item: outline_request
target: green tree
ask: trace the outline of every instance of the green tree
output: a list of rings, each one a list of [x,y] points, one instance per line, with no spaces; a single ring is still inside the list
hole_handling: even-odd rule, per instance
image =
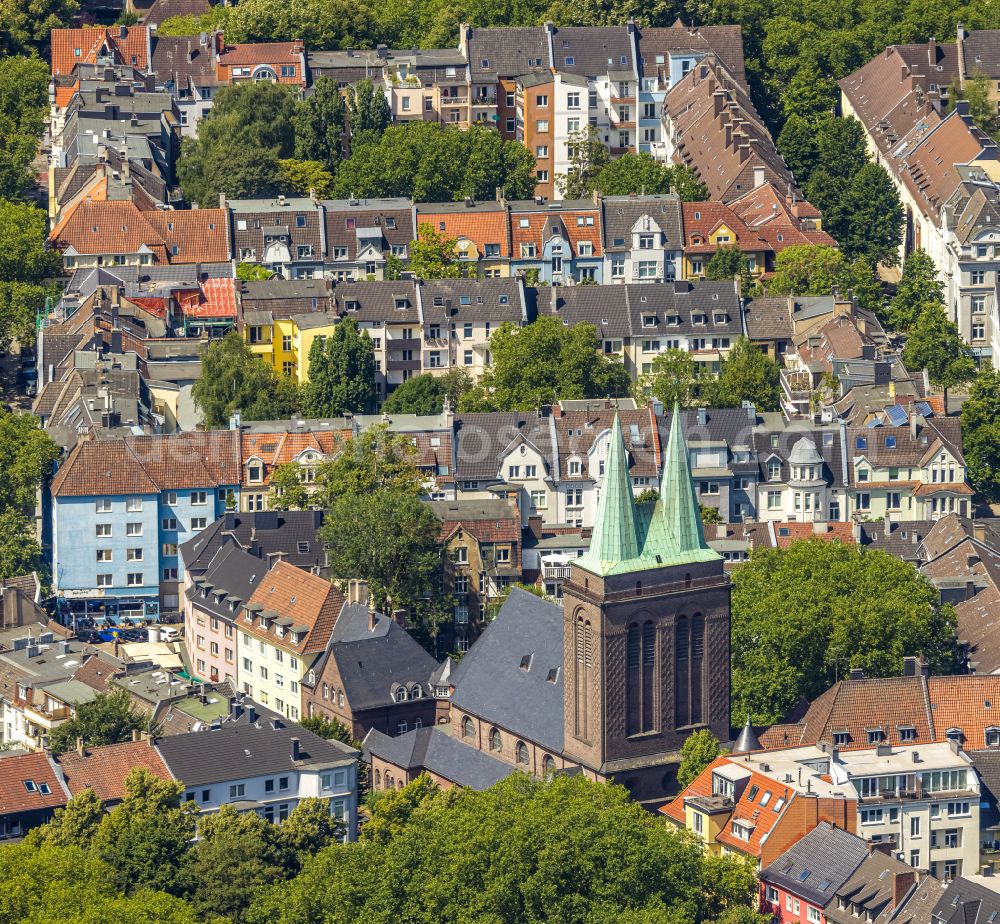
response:
[[[290,379],[278,377],[274,370],[255,354],[237,332],[230,332],[223,339],[211,341],[203,355],[201,372],[192,389],[192,395],[208,428],[227,427],[231,414],[239,410],[247,420],[287,418],[297,409],[298,396],[294,383]]]
[[[42,571],[45,565],[40,544],[35,536],[32,522],[19,510],[12,508],[0,510],[0,581],[35,571]]]
[[[223,805],[218,812],[200,817],[198,825],[198,839],[192,849],[188,871],[193,884],[191,901],[194,908],[207,919],[220,914],[237,924],[244,920],[244,912],[263,888],[285,878],[287,862],[280,829],[254,811],[240,812],[231,805]]]
[[[391,113],[387,100],[381,86],[376,86],[371,80],[366,78],[353,85],[349,90],[347,110],[353,151],[357,149],[361,144],[377,141],[392,122]]]
[[[30,167],[39,147],[39,138],[45,129],[48,107],[48,91],[49,73],[45,62],[39,58],[14,56],[4,58],[0,55],[0,198],[14,199],[22,195],[33,181]]]
[[[233,8],[222,4],[213,5],[204,15],[179,15],[166,18],[157,25],[157,36],[181,36],[196,35],[202,33],[211,34],[220,31],[229,36],[228,22],[230,13]]]
[[[331,335],[325,338],[315,338],[310,349],[309,360],[309,378],[302,390],[303,413],[307,416],[317,418],[342,416],[346,413],[369,413],[374,410],[376,399],[374,346],[367,332],[359,329],[353,318],[345,318],[335,326]]]
[[[442,376],[435,376],[429,373],[413,377],[394,389],[383,405],[383,411],[388,414],[407,414],[430,415],[442,413],[445,397],[449,398],[452,409],[456,408],[462,395],[472,388],[472,379],[464,369],[457,367]]]
[[[807,118],[794,114],[787,117],[781,131],[776,140],[777,147],[786,163],[798,182],[804,186],[817,163],[816,125]]]
[[[99,694],[91,701],[77,705],[74,717],[51,730],[49,737],[49,747],[55,755],[73,749],[78,738],[83,738],[84,744],[91,747],[118,743],[131,740],[133,731],[156,732],[155,727],[151,726],[149,719],[132,701],[127,691],[116,687],[109,692]]]
[[[387,844],[403,833],[415,811],[423,805],[428,804],[438,796],[441,790],[428,774],[422,773],[401,789],[374,791],[369,795],[368,802],[370,813],[369,821],[362,827],[360,836],[363,842],[371,842]]]
[[[968,113],[975,125],[982,130],[996,139],[1000,134],[1000,121],[995,100],[991,96],[991,79],[986,73],[976,72],[967,78],[960,96],[968,103]]]
[[[745,864],[730,857],[707,859],[696,841],[664,824],[629,799],[625,788],[558,776],[542,783],[517,773],[484,792],[457,790],[438,794],[417,792],[390,830],[352,846],[333,846],[314,857],[292,883],[275,888],[251,910],[252,923],[301,924],[311,921],[342,924],[352,921],[488,921],[494,924],[540,924],[544,922],[611,924],[699,924],[749,902],[743,891],[754,881]]]
[[[701,520],[704,525],[715,525],[723,522],[722,516],[718,509],[710,506],[700,505],[700,516]]]
[[[431,510],[409,491],[384,488],[368,494],[345,494],[335,499],[321,533],[326,546],[331,577],[342,580],[360,578],[367,581],[373,605],[388,615],[395,608],[411,608],[415,623],[422,619],[422,599],[427,597],[441,565],[442,548],[439,541],[440,523]]]
[[[274,274],[271,270],[260,264],[240,262],[237,265],[235,274],[237,279],[245,281],[266,280],[273,278]]]
[[[979,495],[988,503],[1000,503],[1000,373],[986,365],[978,375],[961,410],[963,448],[969,479]]]
[[[276,466],[270,477],[270,498],[269,505],[271,509],[292,510],[304,510],[309,504],[310,496],[302,479],[302,469],[296,462],[290,462]]]
[[[737,244],[720,246],[711,257],[705,267],[706,280],[725,281],[739,277],[741,284],[741,292],[747,293],[752,285],[752,279],[749,260]]]
[[[409,245],[409,270],[419,278],[425,280],[448,279],[458,278],[462,275],[455,248],[458,241],[440,233],[429,222],[419,225],[417,239]]]
[[[948,674],[956,670],[955,614],[950,606],[940,606],[937,592],[911,565],[881,551],[813,539],[794,543],[786,549],[759,549],[733,575],[732,624],[732,693],[734,715],[748,715],[755,725],[777,722],[798,702],[818,696],[850,667],[862,668],[869,677],[899,676],[905,655],[923,654],[930,662],[932,673]]]
[[[16,281],[0,281],[0,352],[6,351],[15,337],[21,343],[31,342],[35,335],[36,318],[46,305],[46,298],[56,298],[60,288],[54,283],[35,283]]]
[[[180,802],[185,787],[182,782],[160,780],[145,769],[133,769],[125,779],[126,793],[121,803],[103,818],[94,836],[93,850],[111,869],[110,880],[119,891],[132,894],[141,889],[156,889],[179,895],[183,887],[182,865],[186,857],[190,840],[194,835],[197,810],[193,802]]]
[[[759,411],[773,411],[780,407],[780,366],[747,338],[739,337],[727,356],[722,360],[718,379],[707,387],[712,397],[712,405],[718,407],[740,407],[743,401],[751,401]]]
[[[299,104],[294,118],[295,140],[295,155],[299,160],[320,162],[327,170],[335,170],[342,156],[342,146],[345,123],[345,104],[337,83],[328,77],[322,76],[315,80],[312,94]]]
[[[484,373],[481,384],[463,396],[460,406],[462,410],[516,410],[529,411],[562,399],[621,397],[628,395],[631,388],[629,376],[622,363],[599,352],[597,333],[592,325],[582,323],[566,328],[558,318],[543,315],[527,327],[519,328],[510,324],[503,325],[489,338],[493,363]]]
[[[476,124],[465,130],[422,121],[412,121],[390,126],[377,138],[359,143],[352,138],[352,156],[342,162],[335,178],[336,196],[401,196],[427,202],[494,199],[497,187],[507,199],[522,199],[532,196],[536,180],[534,158],[520,142],[503,140],[495,129]]]
[[[57,847],[74,847],[89,849],[105,813],[102,801],[92,788],[86,788],[69,800],[65,807],[56,810],[53,819],[46,824],[29,832],[27,840],[36,848],[46,844]]]
[[[307,798],[300,801],[277,831],[281,844],[293,859],[285,859],[286,865],[291,865],[291,871],[296,872],[310,857],[344,837],[345,829],[343,822],[331,814],[329,800],[320,798]]]
[[[684,789],[715,759],[726,751],[712,732],[708,729],[700,729],[687,737],[681,748],[681,760],[677,774],[677,783],[679,791]]]
[[[229,198],[250,198],[272,195],[282,190],[280,160],[294,157],[296,101],[294,89],[285,84],[265,82],[242,82],[220,89],[215,97],[211,111],[199,123],[197,138],[185,138],[177,166],[178,179],[186,197],[204,207],[215,207],[222,192]]]
[[[312,160],[282,159],[278,161],[279,173],[279,180],[286,193],[299,196],[313,196],[320,199],[327,198],[331,195],[333,184],[333,176],[322,162]]]
[[[335,740],[351,746],[357,746],[357,742],[352,738],[350,729],[335,718],[330,718],[320,715],[305,717],[300,723],[302,727],[314,733],[327,740]]]
[[[40,283],[58,272],[61,262],[59,254],[47,248],[47,217],[44,211],[31,204],[0,199],[0,281],[9,282]]]
[[[16,55],[29,55],[37,51],[45,58],[52,29],[72,25],[80,5],[74,0],[5,0],[0,6],[0,58]]]
[[[665,194],[675,190],[683,201],[703,201],[709,198],[708,190],[698,179],[696,174],[684,165],[662,164],[646,152],[635,153],[629,152],[602,166],[592,186],[606,196],[616,196],[646,194]]]
[[[563,198],[572,200],[586,198],[590,196],[603,169],[611,163],[611,155],[603,141],[597,128],[588,124],[580,130],[570,134],[567,143],[569,154],[569,168],[566,174],[556,175],[556,185]]]
[[[226,42],[247,42],[254,43],[301,40],[307,48],[316,50],[346,48],[371,47],[375,38],[372,29],[372,15],[367,5],[346,0],[244,0],[232,8],[226,20]]]
[[[849,259],[862,255],[874,265],[896,266],[899,261],[899,248],[902,242],[905,217],[899,197],[885,169],[877,163],[867,163],[852,179],[839,206],[844,217],[841,227],[828,227]]]
[[[927,303],[920,312],[915,326],[910,333],[903,351],[903,362],[910,370],[917,371],[927,369],[932,382],[945,389],[970,381],[976,376],[976,365],[972,351],[962,339],[955,324],[948,319],[944,306],[938,303]]]
[[[929,304],[944,304],[944,287],[932,258],[923,249],[916,249],[907,255],[903,268],[902,276],[886,313],[886,321],[894,331],[911,331],[916,327],[923,309]]]
[[[849,264],[844,266],[838,284],[842,291],[850,293],[858,302],[859,307],[881,317],[885,316],[885,290],[870,261],[864,257],[858,257]]]
[[[55,463],[61,455],[61,449],[41,427],[38,419],[32,415],[14,412],[0,406],[0,510],[13,509],[27,516],[33,516],[35,509],[37,491],[45,479],[52,473]]]
[[[789,246],[780,252],[775,259],[775,271],[767,286],[768,295],[816,295],[829,294],[842,275],[846,261],[842,252],[832,246],[807,244]]]
[[[61,924],[71,921],[75,924],[198,924],[203,921],[186,902],[162,892],[143,890],[129,897],[122,895],[115,885],[113,869],[89,852],[77,847],[37,846],[29,840],[22,843],[0,846],[0,866],[6,873],[0,880],[0,920],[5,924]]]
[[[682,407],[691,407],[698,398],[701,387],[706,381],[701,364],[697,363],[688,351],[671,348],[658,354],[653,360],[651,372],[640,380],[639,394],[650,394],[662,403],[663,407],[672,407],[676,402]]]
[[[330,507],[337,498],[346,495],[368,495],[387,489],[419,497],[423,490],[425,478],[417,466],[417,449],[406,435],[391,432],[386,424],[378,424],[365,429],[357,436],[346,441],[334,458],[323,463],[318,468],[316,481],[320,488],[324,506]]]

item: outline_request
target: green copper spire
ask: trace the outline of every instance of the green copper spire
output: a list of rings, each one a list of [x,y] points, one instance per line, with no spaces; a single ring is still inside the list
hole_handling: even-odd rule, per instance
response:
[[[680,406],[675,402],[664,464],[664,471],[658,507],[666,533],[673,539],[677,546],[677,552],[684,561],[707,560],[697,553],[708,552],[713,559],[718,555],[706,545],[703,532],[699,505],[695,497],[686,446],[682,432]]]
[[[576,560],[577,564],[596,574],[605,575],[636,570],[640,554],[636,522],[636,513],[627,457],[619,417],[616,411],[608,448],[604,478],[598,503],[590,547],[584,555]]]

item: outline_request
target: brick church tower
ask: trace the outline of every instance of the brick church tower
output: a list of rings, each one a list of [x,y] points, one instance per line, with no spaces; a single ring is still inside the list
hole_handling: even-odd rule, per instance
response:
[[[660,800],[675,791],[674,776],[681,746],[691,732],[708,727],[722,742],[730,738],[730,587],[721,556],[706,546],[678,412],[674,407],[659,499],[653,504],[635,504],[626,451],[616,414],[589,552],[572,562],[571,579],[564,583],[564,754],[599,776],[624,783],[639,800]]]

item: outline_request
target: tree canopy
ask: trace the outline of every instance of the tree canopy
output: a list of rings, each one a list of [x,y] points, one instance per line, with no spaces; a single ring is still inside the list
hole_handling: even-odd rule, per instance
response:
[[[944,306],[939,303],[930,302],[925,304],[918,314],[916,324],[910,333],[903,351],[903,362],[913,373],[926,368],[932,382],[946,389],[972,380],[976,373],[976,366],[972,351],[961,337],[956,326],[947,316]]]
[[[929,304],[944,304],[944,287],[932,258],[923,249],[916,249],[906,257],[900,281],[885,313],[886,321],[891,330],[908,332],[916,328],[923,309]]]
[[[666,194],[674,189],[683,201],[703,201],[709,198],[708,190],[686,165],[662,164],[646,152],[634,153],[629,152],[609,162],[599,171],[592,186],[605,196]]]
[[[145,713],[133,704],[127,690],[116,688],[108,692],[98,694],[92,701],[79,704],[74,717],[52,729],[49,738],[49,747],[55,755],[73,749],[78,738],[82,738],[85,745],[91,747],[119,743],[131,740],[133,731],[155,732]]]
[[[751,401],[759,411],[778,410],[780,399],[780,366],[746,337],[739,337],[728,354],[722,361],[718,378],[704,386],[710,396],[711,405],[717,407],[741,407],[743,401]]]
[[[678,769],[677,778],[678,789],[683,790],[717,757],[726,752],[710,729],[701,729],[688,736],[681,748],[681,761]]]
[[[348,847],[334,846],[312,858],[293,882],[275,887],[250,909],[251,924],[303,924],[320,920],[332,924],[364,920],[375,924],[399,921],[489,921],[498,924],[535,924],[558,921],[568,924],[653,924],[693,924],[713,920],[730,908],[749,905],[754,873],[742,862],[733,858],[706,858],[697,843],[629,801],[623,788],[596,784],[581,778],[556,777],[544,783],[517,774],[482,793],[464,789],[440,794],[422,778],[374,802],[372,824],[380,834]],[[383,813],[391,813],[392,824],[382,824]]]
[[[759,549],[733,575],[732,620],[732,697],[734,717],[748,715],[756,725],[777,722],[800,700],[815,698],[851,668],[862,668],[868,677],[900,676],[904,656],[924,654],[936,675],[957,671],[955,616],[951,606],[939,606],[937,590],[909,564],[882,551],[817,540],[797,542],[784,549]]]
[[[1000,373],[991,367],[985,367],[979,374],[970,389],[961,411],[963,450],[970,482],[983,499],[990,504],[1000,502]]]
[[[421,280],[449,279],[460,278],[462,271],[456,250],[457,240],[444,235],[427,222],[419,225],[417,238],[409,245],[409,271]]]
[[[640,396],[650,394],[665,407],[672,407],[675,402],[684,408],[693,406],[701,392],[701,387],[707,383],[707,377],[704,372],[702,364],[696,362],[688,351],[675,348],[670,348],[658,354],[651,363],[651,371],[642,377],[637,390]]]
[[[276,374],[272,367],[254,353],[238,333],[230,332],[223,338],[211,342],[203,355],[201,372],[192,389],[192,395],[208,428],[228,427],[230,416],[238,410],[246,420],[257,420],[286,418],[296,411],[299,400],[298,391],[293,380]]]
[[[376,398],[374,345],[367,332],[359,329],[353,318],[345,318],[335,326],[331,335],[324,338],[316,337],[312,343],[309,355],[309,377],[302,390],[302,411],[306,416],[315,418],[343,416],[347,413],[357,414],[374,412]]]
[[[0,54],[0,198],[14,199],[23,194],[32,180],[30,168],[39,146],[39,138],[44,130],[47,118],[49,69],[41,58],[16,56],[4,57]]]
[[[462,367],[456,367],[440,377],[427,373],[411,378],[394,389],[382,406],[383,411],[387,414],[408,414],[429,415],[441,413],[444,406],[445,396],[449,398],[452,409],[456,409],[462,396],[472,387],[471,377]]]
[[[582,323],[567,328],[558,318],[543,316],[524,328],[504,324],[490,337],[490,349],[493,361],[484,373],[480,384],[461,397],[461,410],[516,410],[529,411],[562,399],[621,397],[630,394],[631,384],[628,373],[620,361],[597,352],[599,346],[596,330],[592,325]]]

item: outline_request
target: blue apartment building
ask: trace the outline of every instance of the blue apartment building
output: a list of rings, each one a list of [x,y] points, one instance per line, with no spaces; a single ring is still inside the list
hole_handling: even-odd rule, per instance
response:
[[[231,505],[237,505],[240,476],[240,447],[238,430],[151,436],[130,436],[82,441],[72,451],[51,482],[52,581],[62,615],[86,615],[130,621],[158,618],[161,611],[177,611],[184,569],[177,547],[207,527]]]

